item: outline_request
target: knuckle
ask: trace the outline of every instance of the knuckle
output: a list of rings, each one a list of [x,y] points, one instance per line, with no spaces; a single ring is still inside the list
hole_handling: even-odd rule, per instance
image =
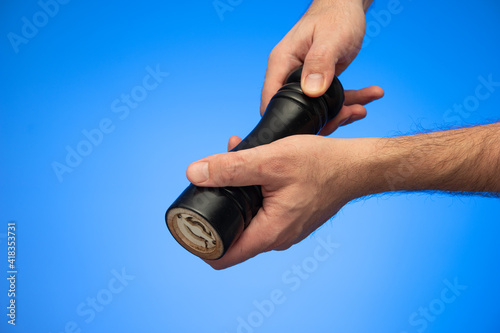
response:
[[[296,172],[300,172],[303,161],[300,150],[298,149],[297,145],[292,142],[284,145],[276,155],[268,163],[264,165],[264,172],[268,174],[272,174],[278,178],[285,178],[294,177]]]
[[[311,49],[307,55],[306,59],[306,63],[311,66],[320,66],[324,67],[326,65],[333,66],[334,62],[333,55],[331,50],[329,46],[324,45],[320,45],[315,47]]]
[[[311,56],[318,58],[323,58],[327,57],[330,53],[330,48],[326,45],[319,45],[312,48],[310,52]]]
[[[269,55],[268,60],[273,60],[282,55],[282,50],[281,43],[278,43],[271,51]]]
[[[270,176],[276,180],[288,178],[290,175],[291,168],[289,164],[286,159],[282,158],[277,158],[271,160],[267,163],[259,167],[259,174],[264,175]]]
[[[276,64],[281,56],[281,50],[280,50],[277,45],[270,53],[268,57],[268,66],[271,66],[276,65]]]
[[[230,184],[236,180],[241,176],[242,172],[242,168],[245,164],[245,160],[240,154],[234,153],[228,153],[224,154],[220,161],[219,166],[220,170],[218,170],[220,176],[218,181],[222,184]]]

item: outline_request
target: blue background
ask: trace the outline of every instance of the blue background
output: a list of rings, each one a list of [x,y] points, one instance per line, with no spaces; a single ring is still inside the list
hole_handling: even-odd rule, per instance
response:
[[[497,199],[421,194],[391,194],[352,202],[312,236],[287,251],[267,253],[225,271],[215,271],[177,244],[164,224],[164,212],[187,184],[185,169],[194,160],[225,150],[230,135],[246,135],[259,120],[259,103],[268,54],[305,11],[309,1],[232,1],[231,9],[219,16],[211,1],[144,1],[133,3],[114,1],[74,1],[60,5],[56,14],[44,22],[38,2],[3,2],[0,6],[0,210],[0,331],[5,332],[392,332],[500,332],[499,204]],[[498,1],[400,1],[398,13],[387,16],[388,1],[376,1],[367,15],[368,33],[361,53],[340,79],[350,89],[376,84],[385,88],[385,98],[369,106],[367,119],[338,130],[332,137],[390,136],[422,130],[481,123],[499,118],[500,88],[462,115],[447,110],[473,97],[481,75],[500,82]],[[7,325],[7,222],[17,220],[17,326]],[[112,127],[70,173],[63,173],[60,180],[53,169],[53,162],[65,164],[67,148],[74,149],[86,139],[81,131],[97,129],[102,119],[109,119]],[[148,67],[169,73],[126,115],[111,106],[115,100],[141,86]],[[10,32],[21,36],[24,16],[32,23],[34,14],[42,27],[15,50],[8,37]],[[449,304],[440,300],[447,281],[465,286]],[[327,240],[339,245],[323,262],[313,256],[318,246]],[[417,311],[433,306],[433,319],[424,319]],[[95,311],[87,302],[95,297],[105,305]],[[128,281],[115,280],[116,272],[125,272]],[[310,273],[292,273],[295,265]]]

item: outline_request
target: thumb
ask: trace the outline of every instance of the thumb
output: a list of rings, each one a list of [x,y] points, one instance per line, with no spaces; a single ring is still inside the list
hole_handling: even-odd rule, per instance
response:
[[[314,41],[304,60],[301,82],[301,86],[305,94],[311,97],[318,97],[325,93],[331,84],[335,73],[335,67],[338,57],[335,46],[331,45],[331,38],[322,38],[321,34],[317,33]]]
[[[260,166],[267,164],[263,160],[267,154],[256,154],[257,148],[253,148],[235,152],[231,152],[214,155],[193,163],[189,166],[186,172],[187,177],[194,185],[201,186],[217,187],[232,186],[264,185],[267,179]]]

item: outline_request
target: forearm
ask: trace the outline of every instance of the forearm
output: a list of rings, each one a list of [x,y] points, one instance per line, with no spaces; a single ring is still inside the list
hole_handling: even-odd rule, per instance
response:
[[[364,195],[393,191],[431,191],[500,193],[500,123],[431,133],[399,137],[366,139],[370,150],[367,157],[362,159],[362,164],[365,169],[365,175],[364,187],[359,190]]]

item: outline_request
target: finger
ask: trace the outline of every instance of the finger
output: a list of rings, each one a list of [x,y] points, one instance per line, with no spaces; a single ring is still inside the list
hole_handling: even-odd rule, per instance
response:
[[[338,127],[346,125],[358,120],[362,119],[366,116],[367,112],[364,106],[357,104],[348,106],[344,105],[340,112],[334,119],[327,123],[319,133],[321,135],[328,135],[334,132]]]
[[[241,235],[231,246],[223,257],[217,260],[205,260],[213,269],[221,270],[245,261],[263,252],[269,251],[274,239],[269,234],[264,232],[266,229],[266,217],[262,208],[261,209]]]
[[[357,90],[345,90],[345,100],[344,105],[338,115],[332,120],[325,125],[319,134],[322,135],[328,135],[335,131],[338,127],[347,125],[364,118],[367,113],[366,108],[362,106],[383,97],[384,93],[383,89],[377,86],[373,86]]]
[[[272,156],[277,154],[269,150],[266,145],[254,148],[214,155],[193,163],[189,166],[186,173],[189,181],[198,186],[210,186],[214,187],[233,186],[266,185],[276,182],[278,176],[270,174],[267,170],[269,165],[277,164],[272,161]]]
[[[361,105],[357,104],[354,105],[346,106],[346,108],[351,115],[346,119],[343,121],[339,123],[339,127],[347,125],[359,120],[360,120],[366,117],[367,113],[367,111],[365,107]]]
[[[280,47],[275,47],[269,57],[261,98],[260,112],[262,116],[270,100],[283,85],[288,75],[302,64],[296,57],[291,55],[288,51],[284,50]]]
[[[302,75],[301,86],[305,94],[311,97],[318,97],[325,93],[325,92],[331,84],[335,73],[335,67],[339,54],[338,48],[335,43],[326,31],[318,30],[313,37],[314,38],[313,43],[305,58]]]
[[[242,140],[242,139],[237,136],[231,136],[228,142],[228,151],[229,151],[235,148]]]
[[[357,90],[346,90],[344,94],[345,94],[345,100],[344,105],[352,105],[356,104],[365,105],[375,100],[382,98],[384,95],[384,91],[381,87],[377,86],[372,86]]]

